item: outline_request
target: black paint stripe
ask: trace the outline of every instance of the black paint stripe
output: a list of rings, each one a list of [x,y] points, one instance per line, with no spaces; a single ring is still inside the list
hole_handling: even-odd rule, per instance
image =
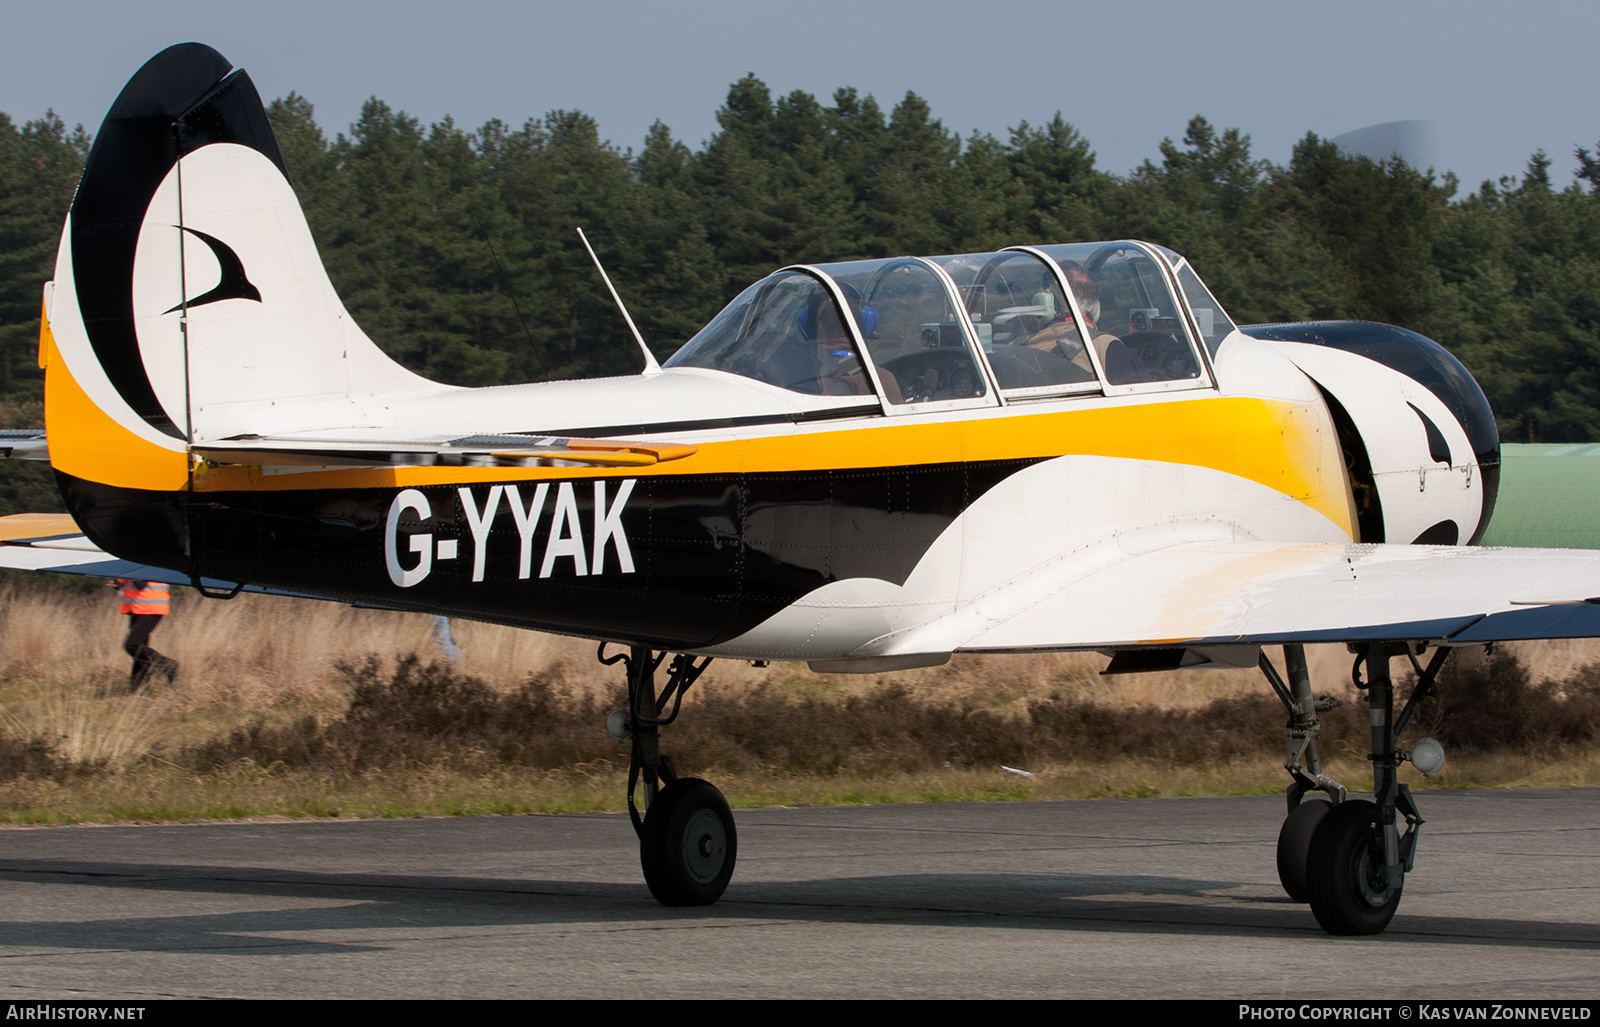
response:
[[[1414,404],[1407,402],[1407,406],[1411,408],[1420,420],[1424,429],[1430,457],[1435,462],[1443,463],[1448,465],[1452,463],[1451,454],[1447,443],[1441,431],[1433,421],[1429,418]]]
[[[622,575],[612,551],[608,573],[577,576],[574,560],[562,559],[551,578],[538,578],[560,481],[553,481],[533,543],[533,578],[519,578],[521,540],[507,502],[500,502],[488,536],[484,581],[471,582],[473,539],[455,484],[420,487],[434,513],[424,525],[406,513],[401,530],[457,540],[457,559],[440,561],[419,585],[401,590],[389,580],[384,556],[386,515],[401,487],[193,494],[118,489],[57,474],[69,509],[92,540],[115,556],[197,572],[211,578],[327,595],[348,601],[429,610],[569,634],[626,639],[673,650],[727,642],[829,582],[867,576],[902,585],[942,532],[988,490],[1037,460],[1015,460],[785,473],[639,476],[621,517],[636,571]],[[587,543],[592,543],[595,478],[570,482]],[[474,503],[484,503],[492,482],[471,484]],[[626,471],[605,478],[613,499]],[[538,483],[515,481],[526,503]]]
[[[806,423],[857,418],[882,414],[881,405],[874,404],[795,413],[643,423],[545,429],[508,433],[535,436],[599,438],[765,425],[785,423]]]
[[[219,263],[220,279],[217,286],[203,294],[192,299],[176,304],[163,313],[171,313],[180,309],[196,307],[227,299],[245,299],[260,302],[262,297],[256,286],[249,281],[240,259],[232,248],[213,236],[185,226],[182,230],[203,241]]]

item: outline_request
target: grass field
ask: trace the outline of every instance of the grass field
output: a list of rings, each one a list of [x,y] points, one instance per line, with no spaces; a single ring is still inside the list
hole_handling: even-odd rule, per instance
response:
[[[384,816],[615,809],[623,802],[627,752],[604,732],[605,715],[623,702],[620,669],[598,666],[592,643],[458,620],[452,625],[465,660],[459,669],[443,661],[427,618],[250,594],[222,603],[182,593],[152,642],[184,665],[176,680],[130,696],[114,592],[10,583],[0,586],[0,822],[22,823],[286,816]],[[1283,713],[1255,671],[1196,671],[1102,678],[1105,658],[1091,653],[957,658],[945,667],[877,676],[818,676],[801,665],[716,662],[689,694],[681,719],[663,735],[681,770],[714,780],[735,806],[999,798],[1209,794],[1282,790]],[[1600,646],[1586,642],[1504,647],[1494,660],[1466,654],[1444,701],[1419,713],[1419,726],[1445,739],[1451,762],[1429,787],[1600,783]],[[1349,680],[1350,656],[1339,646],[1311,650],[1314,688],[1347,701],[1324,721],[1330,772],[1358,790],[1371,778],[1365,756],[1365,710]]]

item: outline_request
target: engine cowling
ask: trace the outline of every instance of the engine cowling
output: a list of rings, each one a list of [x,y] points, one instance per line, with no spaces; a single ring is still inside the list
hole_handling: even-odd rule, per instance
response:
[[[1489,522],[1499,485],[1500,445],[1495,419],[1483,391],[1462,364],[1440,344],[1417,333],[1391,325],[1362,321],[1320,321],[1241,327],[1244,334],[1272,343],[1321,388],[1337,426],[1356,501],[1361,541],[1427,544],[1477,544]]]

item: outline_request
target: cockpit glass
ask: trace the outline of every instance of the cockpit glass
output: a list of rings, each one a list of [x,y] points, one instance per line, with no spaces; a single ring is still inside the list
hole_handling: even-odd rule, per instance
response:
[[[1201,368],[1177,302],[1160,267],[1147,251],[1130,242],[1046,246],[1039,249],[1059,263],[1085,317],[1089,336],[1110,385],[1126,385],[1200,378]]]
[[[1030,253],[998,252],[928,258],[941,266],[952,279],[963,298],[975,332],[1002,389],[1042,388],[1082,384],[1097,385],[1098,381],[1078,326],[1055,276],[1045,262]]]
[[[1210,353],[1215,356],[1221,343],[1236,327],[1192,268],[1185,262],[1178,267],[1177,278],[1197,323],[1198,329]]]
[[[960,400],[986,395],[986,379],[976,363],[943,281],[934,270],[914,258],[894,258],[886,260],[859,261],[818,266],[841,287],[852,315],[856,317],[889,403],[901,404],[939,400]]]
[[[1148,243],[1149,246],[1166,259],[1168,263],[1175,270],[1184,259],[1181,255],[1169,248],[1158,244]]]
[[[749,287],[662,365],[668,367],[694,367],[721,370],[798,392],[816,395],[873,395],[873,391],[854,344],[827,289],[815,277],[799,272],[780,272]]]

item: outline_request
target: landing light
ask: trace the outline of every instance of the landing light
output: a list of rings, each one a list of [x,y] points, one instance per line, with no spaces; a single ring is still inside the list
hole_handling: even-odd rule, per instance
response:
[[[1445,762],[1445,752],[1440,743],[1430,737],[1420,740],[1412,748],[1408,757],[1418,771],[1425,776],[1432,776],[1441,770]]]

